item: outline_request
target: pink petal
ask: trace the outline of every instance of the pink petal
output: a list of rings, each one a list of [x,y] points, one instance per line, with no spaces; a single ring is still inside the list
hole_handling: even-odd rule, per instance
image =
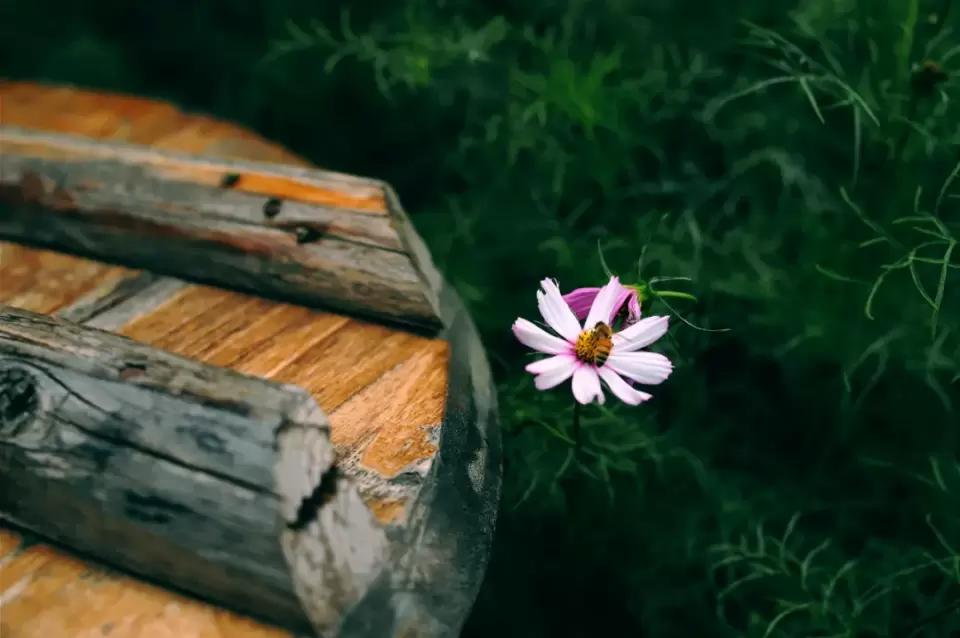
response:
[[[604,397],[596,368],[590,365],[580,365],[573,374],[573,378],[572,385],[573,393],[577,401],[582,404],[589,404],[595,399],[602,405],[604,402]]]
[[[665,334],[668,328],[669,316],[654,316],[645,318],[613,335],[614,352],[628,352],[637,350],[653,343]]]
[[[515,322],[512,327],[513,332],[519,341],[525,345],[538,351],[550,354],[556,354],[567,353],[571,351],[572,347],[569,343],[555,336],[551,335],[541,328],[526,319],[518,318]]]
[[[578,366],[576,358],[572,355],[558,355],[543,361],[551,361],[550,365],[545,365],[540,367],[543,371],[537,374],[534,380],[536,388],[540,390],[545,390],[556,386],[565,381],[573,375]],[[534,364],[527,366],[528,371],[532,371],[531,368]],[[551,362],[557,359],[561,360],[556,362]]]
[[[577,319],[582,321],[588,314],[595,298],[600,290],[600,287],[585,287],[576,289],[564,295],[563,299],[569,306],[575,315]]]
[[[609,367],[619,374],[641,384],[654,385],[660,384],[669,377],[673,369],[671,361],[662,354],[650,352],[613,352],[607,360],[605,366]]]
[[[576,289],[564,295],[563,298],[579,320],[584,320],[588,315],[593,303],[601,288],[593,287],[585,287]],[[626,325],[630,325],[639,320],[641,313],[640,303],[637,292],[633,288],[623,287],[619,296],[615,302],[611,313],[606,322],[610,325],[626,303],[627,309]]]
[[[557,355],[536,361],[529,364],[525,367],[526,371],[536,375],[547,373],[561,369],[576,367],[577,361],[575,355],[568,353]]]
[[[637,405],[652,398],[650,394],[634,389],[615,372],[610,368],[605,366],[599,369],[599,375],[613,394],[626,404],[631,405]]]
[[[542,292],[537,292],[538,305],[542,316],[550,326],[560,335],[570,342],[575,342],[581,330],[581,326],[573,312],[564,300],[556,283],[548,278],[541,281]]]
[[[618,277],[611,277],[610,281],[599,291],[591,307],[590,311],[584,324],[584,329],[590,329],[600,322],[609,322],[619,307],[617,303],[623,296],[624,292],[624,288],[619,282]]]

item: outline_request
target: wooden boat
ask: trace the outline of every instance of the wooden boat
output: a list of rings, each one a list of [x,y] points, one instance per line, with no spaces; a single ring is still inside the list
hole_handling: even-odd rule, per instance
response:
[[[472,323],[455,293],[441,279],[390,187],[379,181],[323,171],[247,130],[147,99],[29,83],[1,82],[0,87],[0,633],[4,638],[96,637],[436,636],[457,635],[476,594],[488,554],[499,490],[499,441],[490,371]]]

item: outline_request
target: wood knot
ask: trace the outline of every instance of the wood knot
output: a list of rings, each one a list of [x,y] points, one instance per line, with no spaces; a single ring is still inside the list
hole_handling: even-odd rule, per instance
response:
[[[39,395],[37,388],[36,380],[33,375],[20,368],[6,368],[0,370],[0,433],[15,436],[37,411],[39,406]]]

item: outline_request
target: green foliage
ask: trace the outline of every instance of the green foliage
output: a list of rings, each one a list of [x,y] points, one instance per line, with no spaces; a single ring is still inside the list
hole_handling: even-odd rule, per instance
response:
[[[285,0],[224,10],[144,5],[129,13],[168,28],[138,33],[106,9],[51,28],[56,34],[31,34],[34,22],[4,22],[0,55],[27,50],[32,58],[3,55],[11,74],[71,79],[172,96],[253,125],[325,166],[384,177],[395,184],[443,270],[473,308],[498,376],[506,458],[504,496],[493,561],[467,635],[592,635],[802,637],[947,636],[960,630],[960,472],[958,439],[960,388],[960,178],[957,86],[959,8],[944,0],[731,0],[722,3],[409,0],[403,3],[352,3],[350,9]],[[678,312],[701,331],[677,320],[664,348],[677,364],[675,375],[641,408],[610,407],[584,411],[582,452],[573,453],[570,396],[561,390],[538,394],[522,367],[528,356],[508,331],[515,316],[534,317],[537,280],[554,275],[565,289],[602,282],[606,266],[633,283],[641,254],[645,281],[687,277],[697,300],[652,298],[644,313]],[[198,62],[168,76],[171,50]],[[599,242],[608,266],[595,257]]]

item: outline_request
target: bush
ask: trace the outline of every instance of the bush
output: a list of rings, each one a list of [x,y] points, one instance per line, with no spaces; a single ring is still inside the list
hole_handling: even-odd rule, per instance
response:
[[[20,14],[5,23],[0,55],[18,51],[6,74],[82,81],[165,96],[250,124],[321,164],[392,180],[441,266],[473,308],[497,373],[506,450],[505,489],[492,566],[466,634],[473,636],[944,636],[960,631],[960,539],[957,405],[960,400],[960,249],[960,116],[955,102],[958,17],[949,0],[732,0],[716,3],[615,0],[604,3],[409,1],[405,3],[352,3],[350,9],[286,0],[218,10],[175,4],[86,11],[44,33]],[[603,281],[598,245],[610,267],[625,278],[690,277],[697,304],[649,302],[645,313],[680,312],[667,347],[679,369],[644,407],[586,411],[584,459],[574,459],[569,442],[570,396],[562,391],[537,393],[522,368],[526,355],[507,329],[516,315],[535,315],[533,292],[540,277],[556,275],[565,289]]]

